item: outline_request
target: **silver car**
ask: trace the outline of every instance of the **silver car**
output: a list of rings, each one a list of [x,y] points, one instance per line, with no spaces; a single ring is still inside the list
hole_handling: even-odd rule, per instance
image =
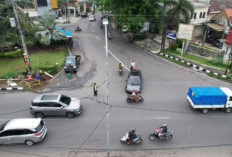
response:
[[[69,118],[73,118],[78,115],[82,113],[82,109],[83,109],[81,100],[80,100],[77,98],[70,97],[60,94],[52,93],[48,93],[50,94],[43,94],[36,97],[32,102],[31,107],[30,105],[31,114],[41,118],[45,116],[66,116]]]
[[[32,145],[42,140],[45,136],[47,132],[47,128],[44,121],[39,118],[21,118],[19,119],[13,119],[8,121],[4,123],[0,123],[0,144],[5,144],[20,143],[24,143],[27,145]]]

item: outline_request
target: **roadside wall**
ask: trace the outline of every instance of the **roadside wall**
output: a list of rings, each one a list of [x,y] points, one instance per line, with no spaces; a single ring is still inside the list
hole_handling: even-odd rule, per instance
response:
[[[194,46],[196,45],[189,44],[187,51],[188,52],[197,54],[201,56],[208,57],[216,57],[221,53],[219,52],[203,48],[199,46]]]

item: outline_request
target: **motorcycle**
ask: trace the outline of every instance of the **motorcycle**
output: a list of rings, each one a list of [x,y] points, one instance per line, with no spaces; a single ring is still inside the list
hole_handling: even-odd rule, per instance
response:
[[[119,70],[119,73],[120,77],[121,77],[123,70],[121,67]]]
[[[112,34],[108,33],[108,39],[112,40],[111,39],[111,35]]]
[[[129,143],[127,142],[129,142],[128,138],[129,134],[128,131],[125,136],[121,138],[120,142],[123,144],[141,144],[143,141],[143,140],[140,135],[139,135]]]
[[[75,28],[76,33],[77,31],[81,31],[82,29],[78,27]]]
[[[139,95],[138,102],[136,102],[133,96],[132,95],[128,95],[127,102],[130,103],[136,103],[143,102],[145,100],[140,96]]]
[[[160,130],[160,128],[157,128],[154,133],[150,134],[149,137],[150,140],[156,140],[154,139],[163,140],[171,140],[173,135],[173,131],[169,131],[165,134],[161,136],[159,136]]]

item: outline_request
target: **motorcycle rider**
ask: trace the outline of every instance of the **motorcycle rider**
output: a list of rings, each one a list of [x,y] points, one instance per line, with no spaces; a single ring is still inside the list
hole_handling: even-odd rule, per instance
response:
[[[135,102],[139,102],[139,100],[138,100],[140,97],[139,93],[135,91],[137,90],[133,89],[131,97],[132,97],[132,98]]]
[[[161,130],[159,134],[159,137],[164,136],[165,136],[168,131],[167,125],[165,124],[163,124],[160,128]]]
[[[123,69],[122,64],[120,61],[119,66],[119,70],[122,70]]]
[[[79,24],[78,26],[77,24],[76,30],[80,30]]]
[[[128,144],[130,144],[133,140],[137,138],[137,135],[135,133],[135,129],[132,129],[132,130],[128,132]]]
[[[137,68],[136,67],[135,60],[132,60],[131,63],[131,70],[135,69],[134,70]]]

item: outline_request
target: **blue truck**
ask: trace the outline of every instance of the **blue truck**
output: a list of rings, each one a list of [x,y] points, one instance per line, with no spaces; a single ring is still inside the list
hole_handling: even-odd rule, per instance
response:
[[[187,95],[187,99],[190,104],[193,108],[193,109],[197,109],[201,110],[202,113],[208,113],[209,109],[223,109],[226,113],[230,113],[232,110],[232,92],[229,88],[223,87],[190,87],[188,92]]]

